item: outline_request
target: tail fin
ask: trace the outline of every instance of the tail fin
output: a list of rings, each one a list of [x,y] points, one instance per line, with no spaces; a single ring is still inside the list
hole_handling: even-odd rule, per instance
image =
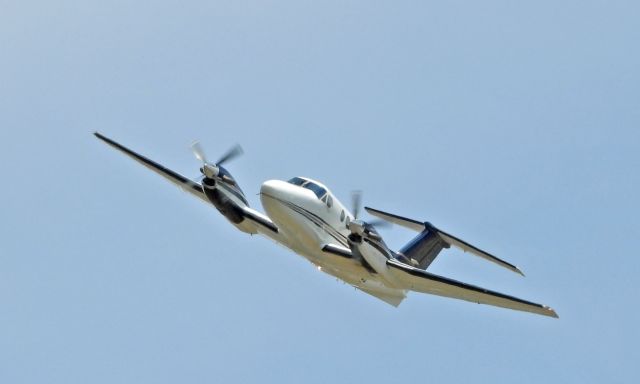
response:
[[[419,268],[426,270],[444,248],[448,248],[451,246],[443,240],[438,234],[438,233],[427,228],[422,231],[398,252],[409,260],[415,260]]]
[[[448,248],[452,245],[464,251],[485,259],[524,276],[523,272],[514,265],[492,255],[464,241],[437,228],[428,222],[422,222],[371,208],[365,207],[366,211],[372,215],[395,224],[420,232],[420,234],[404,247],[400,252],[406,256],[415,259],[420,264],[421,268],[426,269],[443,248]],[[405,252],[414,254],[411,256]]]

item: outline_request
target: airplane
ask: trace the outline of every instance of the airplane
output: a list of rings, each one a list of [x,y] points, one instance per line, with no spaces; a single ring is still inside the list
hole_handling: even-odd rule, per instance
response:
[[[428,272],[428,268],[442,250],[455,247],[524,276],[517,267],[452,235],[425,221],[416,220],[368,207],[364,209],[380,221],[398,225],[417,232],[416,236],[397,252],[389,248],[374,226],[382,223],[367,222],[359,217],[361,202],[360,193],[352,195],[352,213],[348,210],[328,188],[318,181],[305,177],[294,177],[289,180],[268,180],[261,185],[259,196],[266,215],[251,208],[237,181],[223,165],[243,153],[239,146],[233,147],[214,163],[208,161],[200,144],[196,142],[192,146],[193,153],[200,162],[201,181],[191,180],[95,131],[97,138],[158,174],[188,193],[213,206],[236,228],[250,235],[259,234],[283,245],[307,259],[321,271],[333,276],[360,290],[396,307],[406,298],[407,292],[413,291],[527,312],[557,318],[556,312],[550,307],[451,279]]]

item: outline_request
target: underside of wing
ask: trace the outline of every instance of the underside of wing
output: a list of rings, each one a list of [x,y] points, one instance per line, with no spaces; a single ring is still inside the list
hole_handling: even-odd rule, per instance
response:
[[[211,203],[203,191],[201,184],[191,180],[180,174],[132,150],[97,132],[93,133],[97,138],[141,164],[156,173],[183,190],[195,196],[210,205]],[[278,241],[282,241],[278,228],[267,216],[247,206],[237,206],[241,211],[242,216],[247,220],[240,224],[234,222],[234,225],[248,233],[255,233],[259,232],[272,238]]]
[[[93,134],[99,139],[143,165],[149,169],[160,175],[183,190],[197,197],[205,202],[209,203],[209,201],[203,192],[201,185],[169,169],[158,163],[153,161],[118,143],[108,138],[97,132]]]
[[[278,234],[279,232],[278,228],[272,220],[265,215],[259,212],[248,207],[243,207],[242,209],[244,217],[249,220],[256,224],[258,228],[267,230],[267,234]],[[259,232],[264,232],[263,230]]]
[[[351,250],[345,247],[339,245],[333,244],[325,244],[322,249],[323,252],[329,253],[338,256],[346,258],[353,258],[353,256]]]
[[[385,302],[397,308],[406,297],[405,291],[398,290],[394,292],[383,292],[355,286],[356,288]]]
[[[522,311],[529,312],[551,317],[558,317],[555,311],[549,307],[500,293],[433,274],[425,271],[394,260],[388,260],[387,262],[390,272],[395,278],[401,288],[415,291],[464,300],[481,304],[485,304]]]

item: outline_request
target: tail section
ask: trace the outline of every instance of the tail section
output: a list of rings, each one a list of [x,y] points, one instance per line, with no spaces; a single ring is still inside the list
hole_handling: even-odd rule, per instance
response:
[[[448,248],[452,245],[464,251],[485,259],[524,276],[523,272],[514,265],[503,260],[464,241],[437,228],[428,222],[422,222],[371,208],[365,207],[368,213],[389,222],[420,232],[420,234],[404,247],[400,250],[400,254],[410,259],[415,259],[421,268],[425,269],[430,265],[443,248]]]
[[[398,252],[400,255],[405,257],[416,265],[420,268],[426,270],[442,250],[451,246],[441,238],[436,231],[435,231],[426,228],[421,232]]]

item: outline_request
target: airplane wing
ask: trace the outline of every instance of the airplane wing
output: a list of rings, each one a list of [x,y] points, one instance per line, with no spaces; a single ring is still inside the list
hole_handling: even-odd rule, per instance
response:
[[[261,228],[265,229],[269,231],[268,233],[278,234],[278,228],[272,220],[265,215],[257,211],[252,209],[247,206],[243,207],[242,206],[243,216],[248,219]]]
[[[372,290],[358,286],[354,286],[354,287],[387,303],[395,307],[398,307],[402,301],[406,298],[406,294],[402,291],[398,291],[397,293],[388,293]]]
[[[161,176],[181,189],[191,194],[209,204],[211,203],[203,192],[201,184],[195,182],[176,172],[171,170],[156,162],[128,148],[97,132],[93,132],[95,136],[102,141],[133,159]],[[254,233],[261,229],[263,234],[281,241],[280,237],[277,237],[279,232],[277,226],[265,215],[247,206],[241,207],[240,208],[244,217],[250,221],[253,225],[250,231]]]
[[[99,139],[114,148],[140,163],[151,170],[163,177],[183,190],[197,197],[208,204],[209,201],[202,191],[202,186],[199,184],[145,157],[122,145],[108,138],[97,132],[93,134]]]
[[[350,249],[339,245],[333,244],[325,244],[322,249],[322,251],[328,253],[332,254],[346,258],[354,258]]]
[[[430,223],[426,222],[422,222],[382,211],[365,206],[366,211],[372,215],[395,224],[400,225],[418,232],[426,230],[436,232],[443,241],[464,251],[492,262],[505,268],[524,276],[524,273],[516,266],[462,240],[437,228]]]
[[[373,296],[395,307],[399,306],[402,301],[406,298],[405,290],[392,289],[382,290],[377,290],[355,284],[352,285],[363,292]],[[323,252],[346,258],[352,259],[353,255],[350,249],[336,244],[325,244],[322,248]]]
[[[500,293],[433,274],[392,259],[387,261],[390,272],[396,279],[401,289],[405,289],[473,302],[480,304],[485,304],[522,311],[529,312],[551,317],[557,318],[558,316],[554,310],[549,307]]]

